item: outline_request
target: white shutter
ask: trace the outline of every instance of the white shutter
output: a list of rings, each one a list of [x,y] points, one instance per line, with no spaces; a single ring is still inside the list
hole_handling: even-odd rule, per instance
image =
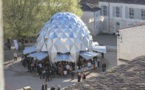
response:
[[[120,17],[122,17],[122,5],[120,8],[120,12],[119,10],[120,14]]]
[[[139,19],[143,18],[142,17],[141,13],[142,15],[141,10],[142,9],[137,9],[138,20]]]
[[[113,17],[116,17],[116,7],[113,7]]]
[[[126,18],[129,18],[129,8],[127,7],[126,6],[125,11]]]
[[[101,15],[103,15],[103,6],[101,6],[101,10],[99,11],[101,11]]]

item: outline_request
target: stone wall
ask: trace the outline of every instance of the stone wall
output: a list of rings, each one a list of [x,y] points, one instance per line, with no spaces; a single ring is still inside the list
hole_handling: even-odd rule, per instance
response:
[[[118,59],[130,60],[134,59],[136,57],[143,55],[145,55],[145,25],[140,26],[134,27],[123,29],[120,30],[120,35],[122,36],[118,37],[117,43],[118,45],[117,44],[118,48],[117,52],[118,54]],[[118,60],[118,65],[122,63]]]
[[[145,57],[139,57],[132,61],[127,63],[128,64],[122,65],[121,65],[115,68],[104,73],[102,73],[97,77],[90,78],[85,81],[78,83],[77,83],[74,85],[68,87],[62,90],[144,90],[145,88],[145,66],[144,68],[145,64]]]

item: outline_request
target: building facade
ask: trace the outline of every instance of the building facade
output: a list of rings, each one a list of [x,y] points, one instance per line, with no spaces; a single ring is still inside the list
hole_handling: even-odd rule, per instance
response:
[[[95,36],[100,32],[101,26],[101,20],[99,19],[100,15],[100,8],[98,6],[98,0],[81,0],[80,2],[81,8],[83,12],[82,17],[81,18],[88,28],[90,30],[91,34],[91,35]]]
[[[99,5],[99,6],[101,9],[101,15],[105,17],[103,24],[103,32],[110,33],[116,33],[117,30],[119,30],[119,28],[124,28],[133,26],[137,24],[145,22],[145,0],[100,0]]]
[[[101,25],[101,21],[95,18],[96,17],[98,16],[99,18],[100,14],[100,10],[98,11],[94,11],[96,12],[90,11],[83,11],[83,13],[82,17],[81,17],[83,21],[87,26],[89,30],[91,33],[91,35],[96,36],[100,31]]]

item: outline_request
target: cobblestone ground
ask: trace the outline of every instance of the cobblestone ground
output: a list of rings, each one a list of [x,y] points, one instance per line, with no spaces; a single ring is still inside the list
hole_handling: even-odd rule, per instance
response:
[[[144,68],[145,64],[145,56],[143,57],[144,56],[137,58],[136,59],[132,61],[127,63],[128,64],[121,65],[113,69],[108,71],[109,72],[101,73],[97,78],[96,76],[92,78],[90,78],[87,80],[83,82],[81,82],[77,84],[70,86],[69,87],[64,89],[65,90],[145,90],[145,66]]]
[[[115,35],[105,34],[100,34],[98,35],[93,37],[93,40],[99,42],[101,44],[107,45],[108,47],[108,45],[111,46],[117,46],[117,37]]]

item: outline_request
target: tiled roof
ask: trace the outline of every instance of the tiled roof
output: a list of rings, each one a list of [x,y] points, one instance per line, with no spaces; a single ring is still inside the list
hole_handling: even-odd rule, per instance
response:
[[[88,3],[93,4],[97,4],[99,0],[81,0],[80,3]]]
[[[96,7],[94,7],[87,3],[83,3],[85,4],[81,4],[81,9],[84,11],[94,11],[92,12],[100,10],[99,6],[98,8],[96,4]]]
[[[100,74],[100,76],[91,78],[86,80],[83,82],[77,83],[74,85],[67,87],[69,88],[63,89],[66,90],[144,90],[145,88],[145,58],[144,56],[140,56],[142,57],[137,58],[134,60],[130,62],[125,62],[128,64],[121,65],[107,72]]]
[[[96,5],[98,5],[98,1],[100,0],[82,0],[80,1],[81,9],[84,11],[97,11],[101,9]]]
[[[145,0],[101,0],[99,1],[108,2],[120,3],[133,4],[140,4],[145,5]]]

